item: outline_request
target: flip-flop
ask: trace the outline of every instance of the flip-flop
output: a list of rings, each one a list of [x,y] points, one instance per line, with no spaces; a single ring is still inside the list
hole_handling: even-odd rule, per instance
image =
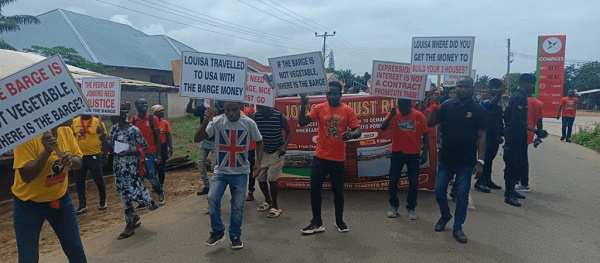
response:
[[[271,208],[268,213],[267,216],[269,218],[275,218],[279,216],[279,215],[283,213],[283,211],[281,209]]]
[[[125,232],[122,232],[118,237],[118,238],[116,239],[121,240],[128,238],[134,234],[136,233],[133,231],[129,234]]]
[[[264,202],[259,206],[258,211],[260,212],[264,212],[269,210],[270,208],[270,204],[266,203],[268,202]]]

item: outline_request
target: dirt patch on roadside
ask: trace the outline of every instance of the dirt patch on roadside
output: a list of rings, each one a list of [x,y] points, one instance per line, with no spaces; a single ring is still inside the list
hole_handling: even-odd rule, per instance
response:
[[[105,229],[120,225],[125,226],[125,219],[121,201],[116,190],[113,177],[106,177],[107,201],[108,209],[104,211],[98,210],[99,197],[97,189],[93,181],[88,181],[86,192],[88,211],[78,216],[82,240],[101,232]],[[171,171],[167,172],[165,183],[166,206],[182,198],[194,193],[204,186],[196,168],[190,168],[183,170]],[[0,257],[3,262],[18,262],[18,257],[16,239],[14,232],[12,208],[8,211],[0,214],[0,248]],[[43,254],[61,249],[60,244],[50,225],[46,222],[42,229],[40,244],[40,258],[43,258]],[[78,204],[77,195],[74,188],[71,191],[71,196],[76,208]],[[149,211],[147,210],[141,210],[136,212],[141,216]],[[146,179],[147,188],[151,189],[150,185]],[[158,200],[156,195],[153,193],[154,200]],[[12,202],[8,205],[12,206]]]

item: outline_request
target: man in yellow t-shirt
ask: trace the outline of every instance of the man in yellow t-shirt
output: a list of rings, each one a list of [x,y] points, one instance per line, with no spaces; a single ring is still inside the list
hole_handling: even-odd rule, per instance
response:
[[[99,209],[104,210],[107,208],[106,203],[106,195],[105,184],[102,175],[102,150],[100,137],[105,135],[106,127],[98,118],[93,115],[86,115],[84,114],[74,119],[71,128],[79,146],[83,154],[81,169],[74,171],[79,203],[77,210],[77,215],[87,211],[86,193],[86,178],[89,169],[90,174],[98,189],[99,195]]]
[[[38,136],[14,148],[14,162],[13,167],[15,171],[14,183],[11,189],[14,196],[13,208],[14,224],[19,256],[19,262],[39,262],[39,242],[41,229],[45,219],[49,222],[61,243],[63,250],[70,262],[86,262],[86,258],[81,240],[76,213],[67,188],[68,184],[68,169],[80,169],[82,153],[70,129],[71,119],[48,132]]]

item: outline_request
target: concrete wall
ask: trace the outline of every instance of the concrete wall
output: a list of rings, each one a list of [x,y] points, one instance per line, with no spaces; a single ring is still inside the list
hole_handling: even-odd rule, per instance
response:
[[[187,115],[186,111],[186,107],[189,100],[189,99],[184,97],[180,97],[179,93],[168,93],[166,97],[167,97],[167,106],[165,106],[165,110],[169,112],[168,117],[170,119],[175,119],[183,117]]]

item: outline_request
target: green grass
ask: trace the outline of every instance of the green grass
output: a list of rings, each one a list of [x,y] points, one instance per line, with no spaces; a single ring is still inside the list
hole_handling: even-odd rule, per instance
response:
[[[572,142],[582,145],[593,150],[600,151],[600,123],[594,122],[592,125],[584,127],[584,128],[573,134],[571,138]]]
[[[191,115],[186,116],[186,117],[172,121],[170,121],[172,133],[172,137],[174,148],[173,158],[186,155],[189,155],[191,160],[198,160],[198,147],[199,143],[194,143],[193,138],[196,130],[200,125],[199,118],[195,117]]]
[[[193,138],[196,130],[200,125],[199,118],[195,117],[191,115],[186,116],[186,117],[172,121],[170,121],[172,132],[172,138],[174,146],[174,152],[172,158],[189,155],[191,160],[198,160],[198,147],[199,143],[193,142]],[[103,121],[104,122],[108,133],[112,124],[108,118],[104,118]]]

